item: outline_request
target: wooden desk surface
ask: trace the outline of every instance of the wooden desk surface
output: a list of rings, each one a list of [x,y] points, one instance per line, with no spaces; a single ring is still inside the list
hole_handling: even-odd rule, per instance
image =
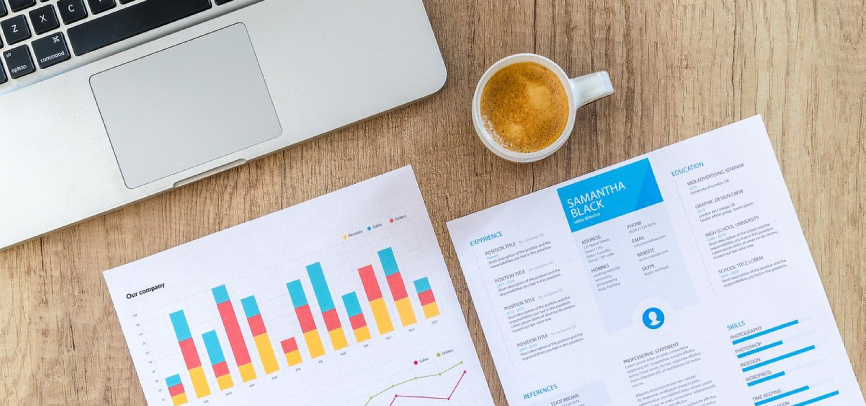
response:
[[[486,0],[425,0],[449,70],[447,85],[431,98],[292,149],[0,253],[0,404],[145,405],[101,272],[408,164],[413,164],[497,404],[506,404],[444,223],[450,220],[756,114],[762,114],[861,386],[866,387],[866,145],[866,5],[858,0],[776,1]],[[617,93],[580,110],[572,140],[550,159],[523,167],[499,160],[480,145],[472,127],[469,105],[476,82],[486,67],[502,57],[517,52],[536,52],[553,58],[572,76],[608,69]]]

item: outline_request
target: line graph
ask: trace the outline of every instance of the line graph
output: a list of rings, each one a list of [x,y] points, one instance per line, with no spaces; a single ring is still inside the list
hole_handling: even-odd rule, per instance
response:
[[[464,364],[462,360],[456,364],[438,373],[415,377],[392,385],[371,396],[363,406],[368,406],[373,400],[391,390],[403,385],[420,380],[437,377],[440,377],[446,373]],[[465,369],[447,398],[442,398],[422,396],[395,395],[389,406],[392,406],[398,398],[416,398],[440,400],[449,400],[450,398],[456,390],[466,373]]]
[[[406,395],[395,395],[389,406],[393,406],[396,401],[400,398],[413,398],[417,399],[438,400],[450,400],[454,393],[457,389],[464,376],[466,375],[467,371],[464,370],[457,382],[447,397],[420,396]]]

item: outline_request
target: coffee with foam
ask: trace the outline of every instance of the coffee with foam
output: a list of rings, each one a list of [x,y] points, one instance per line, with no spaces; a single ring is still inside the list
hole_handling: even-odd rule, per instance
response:
[[[480,103],[482,120],[486,129],[500,145],[512,151],[526,153],[539,151],[553,144],[562,134],[567,125],[570,111],[567,93],[559,77],[549,69],[537,63],[531,62],[524,62],[507,66],[494,74],[486,84],[483,90]]]

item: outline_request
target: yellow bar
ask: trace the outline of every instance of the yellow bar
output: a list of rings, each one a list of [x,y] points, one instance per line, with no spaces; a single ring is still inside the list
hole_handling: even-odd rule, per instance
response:
[[[286,354],[286,359],[290,367],[291,366],[296,365],[301,363],[302,362],[302,358],[300,352],[301,351],[296,350]]]
[[[394,330],[392,322],[383,298],[379,298],[371,302],[370,303],[374,318],[380,334],[386,334]]]
[[[416,317],[411,306],[409,298],[405,298],[400,300],[396,301],[396,306],[402,323],[404,327],[416,323]]]
[[[217,380],[220,390],[224,390],[232,387],[233,386],[233,382],[232,378],[230,374],[227,374],[217,378]]]
[[[266,374],[270,374],[279,370],[277,360],[267,332],[254,337],[254,339]]]
[[[335,350],[339,350],[348,346],[348,343],[344,332],[342,327],[341,327],[328,332],[333,346]]]
[[[211,394],[208,383],[206,379],[203,367],[199,366],[189,371],[191,380],[196,394],[197,398],[201,398],[207,396]]]
[[[312,330],[303,334],[312,358],[315,358],[324,355],[324,349],[323,344],[317,330]]]
[[[256,378],[256,373],[252,364],[248,363],[239,367],[240,374],[243,382],[247,382]]]
[[[172,397],[173,404],[174,406],[178,406],[184,404],[188,402],[188,399],[186,393],[182,393]]]
[[[440,313],[438,306],[436,302],[431,302],[426,305],[422,306],[425,316],[428,319],[439,315]]]
[[[368,326],[363,326],[359,328],[354,330],[355,335],[357,340],[357,342],[362,342],[367,340],[371,338],[371,334],[369,330]]]

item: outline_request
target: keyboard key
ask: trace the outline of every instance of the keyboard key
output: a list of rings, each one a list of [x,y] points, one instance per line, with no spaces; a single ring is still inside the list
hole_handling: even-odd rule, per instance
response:
[[[122,4],[126,4],[131,2],[135,0],[120,0],[121,5]]]
[[[33,28],[36,34],[42,34],[52,30],[58,28],[60,24],[56,14],[52,5],[48,5],[43,7],[30,11],[30,17]]]
[[[201,12],[211,8],[210,0],[146,0],[121,9],[108,15],[85,22],[68,30],[69,40],[75,55],[82,55],[135,36]]]
[[[59,0],[57,4],[62,21],[67,25],[80,20],[88,16],[83,0]]]
[[[7,80],[3,66],[2,62],[1,64],[0,62],[0,84],[5,83]]]
[[[19,15],[0,22],[0,26],[6,39],[8,44],[14,44],[30,38],[31,34],[25,15]]]
[[[98,14],[108,10],[116,6],[115,0],[88,0],[89,5],[91,10],[93,14]]]
[[[0,0],[0,17],[2,17],[4,16],[8,13],[4,3],[2,0]]]
[[[30,7],[34,6],[36,4],[36,0],[8,0],[10,7],[13,11],[19,11],[24,9]]]
[[[4,59],[9,69],[10,77],[14,80],[34,72],[36,69],[30,54],[29,48],[25,45],[2,52],[3,53]]]
[[[233,0],[215,0],[215,2],[218,6],[219,5],[225,4],[232,1]]]
[[[32,42],[33,51],[40,68],[44,69],[70,59],[70,54],[68,50],[63,32],[59,32],[37,40]]]

